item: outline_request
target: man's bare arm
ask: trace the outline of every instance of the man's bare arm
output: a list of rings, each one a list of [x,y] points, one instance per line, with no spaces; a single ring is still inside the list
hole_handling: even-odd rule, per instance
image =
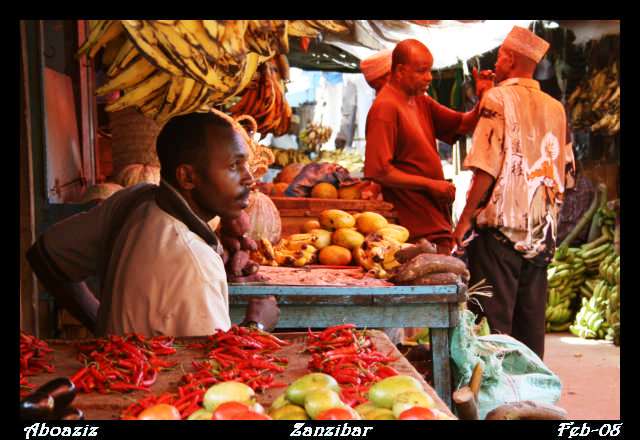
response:
[[[467,232],[471,227],[471,223],[476,212],[480,204],[483,200],[486,194],[492,186],[495,179],[491,174],[479,169],[475,169],[473,181],[469,191],[466,204],[454,232],[454,237],[459,247],[462,247],[463,238]]]

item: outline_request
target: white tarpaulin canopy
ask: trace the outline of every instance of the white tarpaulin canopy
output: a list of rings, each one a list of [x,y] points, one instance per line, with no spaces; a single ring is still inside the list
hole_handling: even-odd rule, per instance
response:
[[[365,58],[384,48],[393,49],[398,42],[411,37],[424,43],[434,56],[434,69],[446,68],[457,64],[460,60],[464,61],[492,50],[501,45],[504,39],[515,24],[527,28],[533,20],[488,20],[472,22],[463,22],[452,20],[443,20],[426,27],[405,21],[401,26],[388,26],[390,22],[361,20],[356,20],[354,31],[355,41],[351,42],[340,39],[339,35],[328,35],[324,42],[339,48],[360,59]]]

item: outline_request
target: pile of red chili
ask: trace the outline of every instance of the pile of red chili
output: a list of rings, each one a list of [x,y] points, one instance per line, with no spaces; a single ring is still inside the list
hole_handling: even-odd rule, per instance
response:
[[[93,391],[104,394],[114,391],[124,392],[138,390],[148,391],[150,386],[156,381],[159,370],[173,367],[177,363],[164,360],[159,357],[176,353],[172,337],[161,336],[149,338],[134,333],[123,336],[112,335],[107,338],[95,340],[89,343],[80,343],[75,346],[79,349],[78,360],[84,363],[85,367],[81,369],[70,378],[79,390],[86,393]]]
[[[47,343],[34,336],[21,331],[20,336],[20,381],[21,397],[25,396],[33,388],[33,384],[28,382],[27,377],[36,375],[45,371],[51,373],[55,371],[54,367],[50,362],[52,357],[51,353],[53,350],[49,347]]]
[[[196,344],[191,344],[189,348],[203,348],[206,352],[207,360],[201,362],[193,361],[192,365],[195,369],[194,378],[199,379],[213,377],[221,381],[235,381],[245,383],[256,391],[262,391],[275,387],[283,387],[288,385],[274,380],[275,374],[284,371],[288,359],[275,355],[274,352],[291,343],[280,339],[269,333],[254,329],[233,325],[228,332],[219,331],[208,337],[206,343]]]
[[[226,332],[219,330],[201,343],[188,344],[187,348],[205,350],[205,360],[191,362],[195,371],[183,375],[177,393],[166,392],[158,396],[152,395],[135,402],[123,411],[120,419],[134,419],[146,408],[161,403],[165,403],[175,406],[183,419],[189,417],[192,413],[201,408],[206,390],[212,385],[220,382],[233,381],[245,383],[258,392],[270,388],[287,386],[287,384],[274,380],[275,373],[284,371],[284,365],[289,362],[286,358],[276,356],[272,353],[291,343],[280,339],[269,333],[258,330],[234,325]]]
[[[338,326],[330,327],[319,333],[308,331],[305,350],[313,354],[307,368],[311,371],[319,371],[333,376],[342,387],[341,398],[352,407],[366,401],[366,393],[372,384],[386,377],[399,374],[395,369],[387,364],[397,359],[384,354],[376,350],[372,341],[365,331],[357,331],[354,324],[344,324]]]

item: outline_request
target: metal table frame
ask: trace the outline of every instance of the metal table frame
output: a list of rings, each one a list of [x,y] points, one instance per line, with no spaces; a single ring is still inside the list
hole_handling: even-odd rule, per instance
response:
[[[230,315],[233,322],[240,322],[244,318],[245,308],[249,298],[270,295],[276,296],[281,311],[278,328],[302,328],[311,327],[322,328],[352,321],[359,327],[384,328],[428,327],[430,330],[434,386],[436,391],[445,403],[451,408],[451,397],[452,391],[450,357],[450,332],[459,322],[459,303],[466,301],[466,285],[369,287],[331,287],[309,286],[253,285],[237,285],[229,284]]]

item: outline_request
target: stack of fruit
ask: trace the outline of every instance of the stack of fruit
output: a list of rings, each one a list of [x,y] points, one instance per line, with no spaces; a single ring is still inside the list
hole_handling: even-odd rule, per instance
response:
[[[350,150],[344,150],[325,151],[321,151],[315,162],[322,162],[337,163],[353,173],[362,171],[364,164],[364,158],[362,154],[354,150],[348,151]]]
[[[251,228],[248,214],[243,211],[239,217],[233,220],[223,219],[221,223],[220,233],[220,237],[224,250],[223,257],[223,261],[225,265],[228,281],[233,282],[253,282],[265,280],[258,273],[259,269],[259,265],[250,259],[249,253],[258,249],[257,243],[248,234]]]
[[[599,132],[609,135],[614,135],[620,131],[620,91],[618,67],[615,63],[605,69],[594,72],[591,77],[578,86],[568,99],[573,128],[588,128],[593,132]]]
[[[436,404],[431,396],[425,392],[420,382],[411,376],[399,375],[383,379],[373,385],[368,392],[368,401],[352,408],[340,399],[340,387],[333,377],[322,373],[311,373],[298,379],[289,386],[286,391],[273,402],[269,413],[274,420],[304,420],[308,419],[323,420],[430,420],[452,419],[447,414],[435,408]]]
[[[582,301],[582,306],[576,317],[575,323],[569,328],[574,335],[587,339],[608,339],[619,345],[620,311],[619,280],[620,274],[620,257],[611,251],[599,266],[600,281],[595,284],[592,294],[583,296]]]
[[[251,258],[259,264],[277,266],[302,266],[318,261],[321,265],[338,266],[350,265],[354,262],[380,278],[390,277],[388,271],[400,265],[394,258],[395,252],[408,245],[403,244],[409,239],[409,230],[399,225],[390,224],[380,213],[366,212],[353,215],[341,210],[324,210],[320,215],[319,221],[310,220],[303,227],[305,233],[295,234],[281,240],[275,247],[263,240],[258,243],[258,250],[251,253]]]
[[[326,143],[330,138],[332,133],[332,129],[319,123],[311,123],[300,133],[299,138],[302,147],[306,150],[315,152],[319,152],[320,146]]]
[[[292,110],[285,98],[285,89],[282,78],[289,74],[280,72],[274,59],[262,64],[245,90],[240,100],[228,110],[234,116],[251,115],[257,123],[257,131],[263,136],[268,133],[272,133],[276,136],[281,136],[288,132],[292,114]],[[285,62],[279,64],[289,66]]]
[[[601,229],[601,236],[596,239],[577,248],[570,248],[566,246],[560,246],[556,252],[547,273],[549,295],[546,309],[547,331],[556,332],[571,330],[574,334],[586,337],[597,337],[606,333],[606,328],[600,329],[602,324],[594,314],[599,310],[604,314],[604,309],[599,308],[607,298],[601,296],[603,289],[599,288],[601,280],[600,267],[602,262],[609,258],[615,258],[613,226],[615,222],[615,212],[603,206],[598,212],[594,220],[594,224]],[[579,318],[572,327],[576,301],[581,296],[582,310],[578,314]]]

